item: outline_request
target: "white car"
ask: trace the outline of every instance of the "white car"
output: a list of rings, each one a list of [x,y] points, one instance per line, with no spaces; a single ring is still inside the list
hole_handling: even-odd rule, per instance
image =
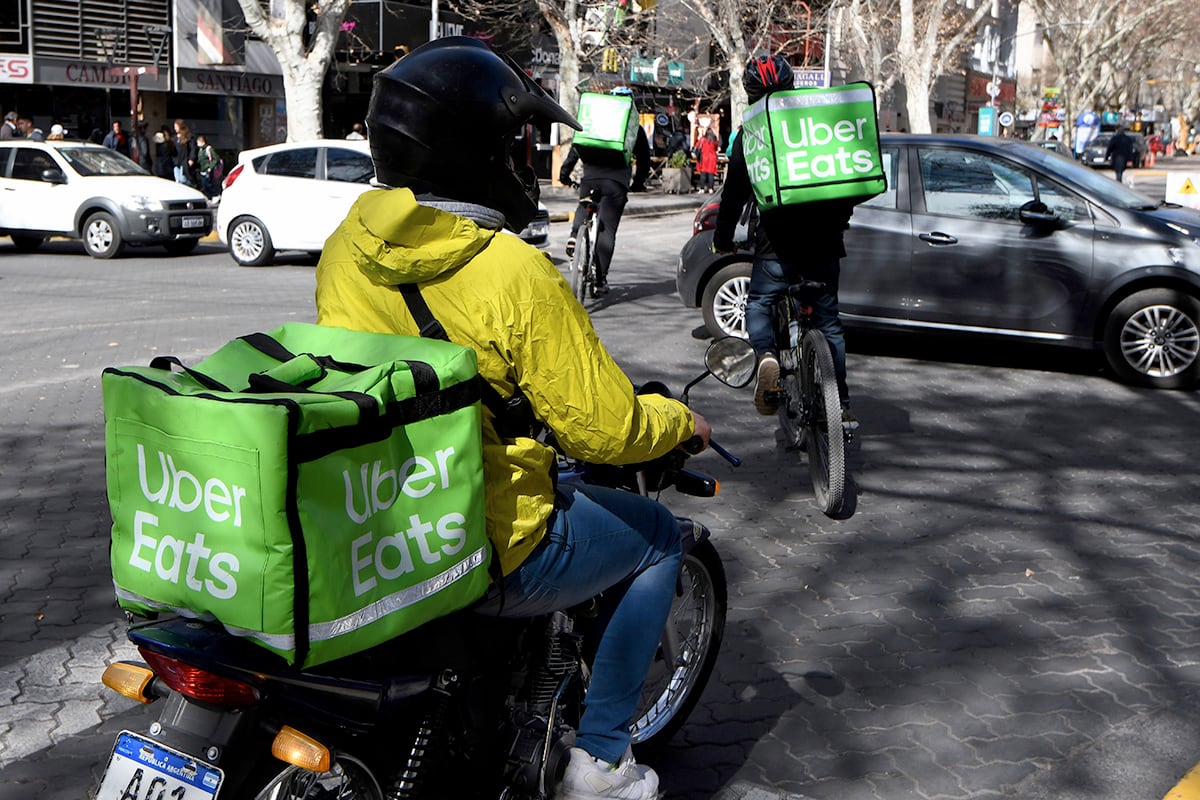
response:
[[[297,250],[319,255],[326,240],[340,224],[359,195],[372,188],[374,169],[367,140],[324,139],[307,142],[285,143],[242,151],[234,168],[227,173],[217,211],[217,230],[220,240],[228,246],[232,257],[240,266],[264,266],[273,263],[276,251]],[[537,218],[519,235],[537,247],[548,243],[549,215],[544,206],[540,206]]]
[[[118,255],[125,245],[162,245],[173,256],[191,252],[212,227],[212,212],[205,196],[195,189],[153,176],[130,159],[103,146],[73,141],[40,142],[25,139],[0,141],[0,234],[9,236],[19,251],[34,252],[50,235],[81,239],[89,256],[105,259]]]

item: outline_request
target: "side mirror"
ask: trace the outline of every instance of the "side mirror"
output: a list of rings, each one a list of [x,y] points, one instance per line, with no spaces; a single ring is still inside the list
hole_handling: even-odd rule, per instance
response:
[[[67,180],[65,175],[59,168],[49,168],[42,171],[40,179],[44,182],[56,184],[66,184]]]
[[[746,340],[735,337],[725,337],[711,343],[705,352],[705,364],[710,373],[723,383],[734,388],[741,388],[750,384],[755,376],[757,361],[753,348]]]
[[[1044,202],[1034,200],[1026,203],[1019,208],[1019,217],[1022,223],[1040,226],[1058,226],[1062,224],[1062,220],[1048,208]]]

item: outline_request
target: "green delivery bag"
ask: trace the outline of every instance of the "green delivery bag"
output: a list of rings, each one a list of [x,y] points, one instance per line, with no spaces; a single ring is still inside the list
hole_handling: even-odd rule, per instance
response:
[[[869,83],[858,82],[832,88],[787,90],[771,93],[750,107],[744,114],[742,140],[748,173],[760,209],[838,199],[864,200],[886,191],[886,180],[881,159],[874,91]]]
[[[583,128],[574,135],[574,144],[589,162],[609,166],[619,166],[631,163],[639,122],[632,97],[585,92],[580,97],[578,119]]]
[[[120,605],[135,612],[167,611],[216,621],[299,665],[311,666],[363,650],[473,602],[487,590],[490,547],[485,536],[479,391],[474,350],[443,341],[296,323],[233,340],[189,370],[173,358],[158,358],[148,367],[106,368],[102,380],[106,432],[107,486],[112,518],[111,568]]]

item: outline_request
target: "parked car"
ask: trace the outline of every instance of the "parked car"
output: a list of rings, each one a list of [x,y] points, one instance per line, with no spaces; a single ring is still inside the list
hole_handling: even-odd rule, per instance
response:
[[[81,239],[89,256],[105,259],[118,255],[125,245],[161,245],[174,256],[189,253],[212,228],[212,214],[207,198],[195,189],[153,176],[127,157],[102,146],[74,141],[36,141],[20,139],[0,141],[0,234],[9,236],[19,251],[35,251],[50,235]]]
[[[1200,213],[1176,205],[1154,202],[1104,175],[1017,140],[959,135],[883,134],[882,143],[888,190],[856,208],[847,235],[838,296],[845,325],[1018,339],[1102,351],[1114,374],[1128,382],[1162,388],[1193,387],[1200,378]],[[744,335],[744,308],[753,253],[712,254],[712,227],[706,222],[681,250],[676,286],[684,305],[701,308],[707,328],[715,335]],[[697,213],[695,225],[708,218],[710,202]]]
[[[1113,135],[1112,133],[1102,133],[1092,140],[1083,151],[1080,160],[1089,166],[1097,168],[1111,168],[1111,158],[1106,152]],[[1128,131],[1126,133],[1134,140],[1135,150],[1135,157],[1128,167],[1139,168],[1143,166],[1148,152],[1148,145],[1144,136],[1139,133]]]
[[[357,198],[372,187],[374,169],[367,140],[324,140],[279,144],[243,151],[223,182],[223,190],[217,213],[217,229],[220,240],[228,246],[231,257],[241,266],[263,266],[273,264],[277,251],[294,250],[318,254]],[[549,237],[549,214],[543,205],[537,217],[520,235],[535,246],[545,246]]]

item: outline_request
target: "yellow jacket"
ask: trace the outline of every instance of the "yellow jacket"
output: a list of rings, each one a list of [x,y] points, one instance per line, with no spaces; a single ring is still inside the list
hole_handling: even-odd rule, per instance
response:
[[[507,399],[519,386],[531,402],[535,415],[553,431],[560,446],[568,455],[596,463],[636,463],[660,456],[694,434],[692,414],[683,404],[654,395],[639,396],[599,340],[588,317],[547,255],[511,235],[482,228],[464,217],[418,204],[409,189],[373,190],[362,195],[326,243],[317,271],[316,303],[319,323],[368,331],[417,335],[418,329],[396,285],[414,282],[453,342],[476,349],[480,373]],[[504,575],[516,568],[542,539],[554,501],[551,469],[556,457],[552,449],[530,438],[500,440],[485,408],[483,444],[488,536],[497,550]]]

